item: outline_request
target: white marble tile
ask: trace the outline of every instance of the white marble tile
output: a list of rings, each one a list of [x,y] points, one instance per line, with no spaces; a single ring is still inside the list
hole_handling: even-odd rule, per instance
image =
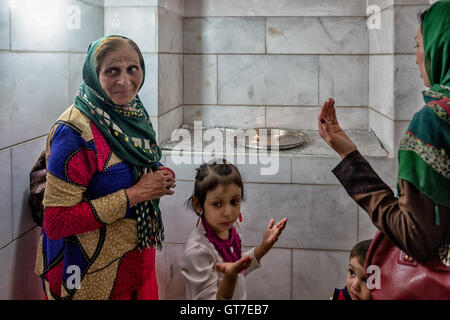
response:
[[[187,17],[210,16],[365,16],[366,6],[366,2],[358,0],[262,0],[244,1],[222,0],[184,0],[183,15]]]
[[[240,157],[236,157],[233,163],[235,164],[241,173],[244,182],[261,183],[291,183],[291,159],[288,157],[284,157],[276,154],[269,154],[265,155],[259,154],[256,158],[256,163],[252,163],[248,155],[246,158]]]
[[[335,288],[343,289],[345,285],[347,274],[349,258],[349,252],[343,251],[327,251],[305,250],[293,250],[292,267],[292,299],[297,300],[329,300],[333,293]]]
[[[373,239],[376,233],[377,229],[370,219],[368,215],[362,208],[358,208],[358,238],[357,242],[362,241],[370,239]]]
[[[317,130],[320,107],[266,107],[266,119],[267,127],[271,127],[300,130]],[[367,130],[368,126],[368,112],[367,108],[348,108],[338,107],[336,110],[340,125],[344,130],[351,129],[356,129]],[[335,103],[339,104],[338,99]]]
[[[3,270],[0,274],[0,300],[43,300],[44,296],[41,279],[34,273],[37,250],[41,228],[37,227],[31,231],[16,240],[0,251],[0,270]]]
[[[356,240],[357,232],[357,223],[356,218],[357,206],[342,187],[335,186],[305,185],[263,184],[256,184],[246,183],[245,187],[246,199],[242,206],[243,224],[243,233],[246,239],[244,245],[252,246],[259,243],[269,220],[273,217],[277,221],[287,216],[289,220],[285,230],[275,246],[287,248],[341,249],[349,249]]]
[[[429,4],[436,1],[430,0],[393,0],[396,5],[407,5],[424,4]]]
[[[183,23],[183,45],[184,53],[265,53],[265,19],[261,17],[231,17],[229,18],[184,18]]]
[[[80,85],[83,83],[83,75],[82,77],[84,63],[86,54],[71,53],[73,54],[69,54],[69,104],[74,103],[75,97],[79,92]]]
[[[9,50],[10,48],[10,10],[8,1],[2,1],[0,4],[0,50]]]
[[[369,35],[369,53],[373,54],[382,53],[394,53],[394,7],[389,7],[389,8],[380,12],[380,28],[378,29],[374,28],[368,31]]]
[[[381,10],[385,9],[394,5],[394,1],[396,0],[367,0],[367,6],[374,6],[378,7],[377,12],[379,8],[380,11]],[[370,10],[371,12],[372,15],[372,10]]]
[[[183,4],[184,0],[158,0],[158,5],[160,8],[164,8],[165,10],[169,10],[175,13],[179,16],[183,15],[182,14],[182,12]]]
[[[23,0],[21,1],[15,1],[15,5],[11,8],[11,46],[13,50],[49,50],[86,52],[89,44],[104,35],[103,23],[104,15],[104,11],[103,7],[90,5],[86,3],[75,0]]]
[[[184,101],[183,99],[184,104],[217,104],[217,55],[184,55]]]
[[[374,5],[378,6],[381,10],[394,5],[398,6],[403,5],[414,5],[427,4],[425,5],[431,4],[429,3],[434,1],[432,0],[367,0],[367,2],[368,6],[373,5]]]
[[[170,139],[173,131],[181,127],[183,123],[183,106],[180,106],[158,117],[158,138],[160,142]]]
[[[162,8],[158,8],[158,52],[171,53],[183,53],[183,38],[182,17],[175,12],[168,9]]]
[[[12,179],[13,183],[12,187],[13,221],[13,238],[16,238],[25,232],[31,229],[35,224],[32,217],[28,203],[29,189],[29,173],[37,160],[41,152],[45,149],[45,145],[47,137],[43,137],[12,148]]]
[[[394,121],[384,116],[373,110],[369,110],[369,127],[373,131],[387,151],[393,156],[394,150]]]
[[[0,229],[0,248],[4,247],[7,244],[12,241],[12,232],[13,228],[12,221],[12,189],[11,158],[11,149],[6,149],[0,152],[0,181],[3,181],[0,185],[0,222],[1,220]]]
[[[394,112],[394,57],[389,55],[382,55],[378,56],[369,56],[369,106],[390,118],[393,118]]]
[[[147,111],[150,116],[158,116],[158,54],[143,54],[144,58],[146,73],[144,84],[138,93],[139,96]]]
[[[246,275],[246,282],[247,298],[250,300],[287,300],[291,299],[291,250],[274,248],[265,255],[261,260],[261,267]],[[246,250],[251,248],[245,248]]]
[[[194,121],[202,121],[202,125],[205,127],[253,128],[265,127],[265,107],[241,106],[203,106],[189,105],[184,107],[184,124],[194,125]]]
[[[156,139],[158,142],[158,143],[162,142],[159,140],[159,133],[158,118],[157,116],[153,117],[154,116],[150,116],[151,123],[154,130],[156,134]]]
[[[179,264],[183,256],[184,248],[184,244],[164,244],[162,251],[156,251],[156,257],[155,266],[157,274],[157,278],[159,294],[159,300],[186,300],[186,295],[184,279],[181,274],[181,268]]]
[[[48,133],[52,124],[57,118],[69,105],[68,90],[68,54],[32,53],[0,53],[0,94],[2,98],[3,117],[0,118],[0,149],[9,146],[43,135]],[[17,130],[17,128],[26,128],[26,130]]]
[[[301,157],[296,157],[292,159],[292,182],[302,184],[341,184],[332,172],[333,169],[339,164],[340,160],[336,158],[313,156],[303,156]],[[392,185],[394,177],[393,174],[393,159],[378,159],[366,157],[366,158],[372,167],[386,184]]]
[[[120,6],[118,7],[124,6],[126,7],[131,6],[136,7],[141,6],[145,7],[150,6],[157,6],[159,1],[161,0],[104,0],[104,6],[107,7],[111,7]]]
[[[419,67],[416,63],[416,55],[397,55],[394,57],[395,67],[395,74],[394,79],[395,83],[394,92],[394,120],[411,120],[414,113],[420,110],[424,104],[422,93],[426,88],[420,75]]]
[[[413,5],[411,6],[396,6],[394,11],[395,13],[395,39],[394,48],[396,53],[408,53],[415,54],[416,50],[415,46],[416,46],[415,38],[419,27],[419,22],[418,13],[423,11],[429,6],[425,5]]]
[[[283,157],[276,154],[272,155],[266,155],[260,154],[255,157],[254,162],[249,157],[245,157],[234,154],[228,154],[223,157],[238,168],[244,183],[248,182],[259,183],[291,183],[291,159],[288,157]],[[189,156],[189,163],[182,163],[169,152],[171,151],[167,151],[166,164],[169,167],[175,172],[176,179],[183,180],[195,180],[196,169],[201,165],[194,161],[194,156]],[[203,155],[203,162],[208,162],[207,155]]]
[[[267,53],[302,54],[368,54],[367,30],[365,18],[359,17],[285,17],[281,18],[273,17],[268,17],[266,25],[267,39]]]
[[[154,53],[157,49],[157,36],[156,19],[157,7],[106,7],[104,10],[104,31],[105,35],[118,34],[128,37],[135,41],[143,53]],[[131,20],[134,23],[130,23]]]
[[[160,200],[160,204],[165,232],[165,243],[179,243],[184,244],[195,227],[198,218],[193,209],[187,208],[185,204],[188,198],[192,196],[194,185],[194,181],[180,181],[176,176],[176,187],[174,190],[174,194],[169,196],[165,196]]]
[[[319,56],[319,101],[326,101],[329,97],[333,97],[337,106],[368,106],[369,60],[368,56],[340,56],[334,55],[332,56]]]
[[[218,100],[219,104],[272,105],[317,105],[318,101],[318,90],[317,86],[318,76],[318,56],[282,55],[219,55],[218,60],[218,87],[219,95]]]
[[[178,106],[182,105],[183,101],[183,56],[176,54],[158,54],[158,97],[159,101],[158,112],[159,115],[169,111]]]
[[[394,139],[395,155],[397,155],[398,148],[401,140],[404,135],[406,132],[410,123],[410,121],[395,121],[394,124]]]

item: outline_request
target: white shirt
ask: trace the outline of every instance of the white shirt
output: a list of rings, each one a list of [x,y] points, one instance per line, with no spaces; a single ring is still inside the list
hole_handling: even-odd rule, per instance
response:
[[[194,229],[186,243],[183,257],[180,263],[181,269],[181,273],[185,281],[186,287],[186,296],[188,300],[216,300],[216,295],[219,287],[224,275],[216,270],[216,263],[223,263],[224,261],[215,248],[205,235],[206,232],[200,220],[198,226]],[[251,265],[243,272],[239,274],[232,299],[235,300],[243,300],[247,299],[244,276],[254,270],[260,267],[260,264],[254,256],[254,248],[242,254],[242,256],[250,255],[252,259]],[[239,223],[235,222],[234,226],[240,237],[241,236]]]

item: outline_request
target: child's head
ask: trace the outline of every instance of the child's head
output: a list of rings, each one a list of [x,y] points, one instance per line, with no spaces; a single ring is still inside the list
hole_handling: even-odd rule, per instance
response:
[[[215,161],[201,165],[197,170],[193,195],[189,198],[188,203],[195,211],[199,215],[203,213],[208,224],[219,234],[227,234],[228,230],[240,215],[240,204],[244,197],[244,190],[241,176],[237,168],[224,160],[215,160]]]
[[[371,296],[371,293],[366,284],[367,276],[364,267],[366,255],[370,245],[371,240],[366,240],[356,244],[352,249],[350,255],[349,267],[346,284],[348,290],[353,301],[354,300],[369,300]]]

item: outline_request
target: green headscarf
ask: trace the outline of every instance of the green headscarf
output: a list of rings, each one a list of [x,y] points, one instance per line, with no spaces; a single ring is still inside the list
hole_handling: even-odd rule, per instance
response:
[[[426,11],[422,27],[424,47],[424,55],[425,67],[431,86],[430,91],[437,92],[447,97],[450,97],[450,0],[443,0],[435,3]]]
[[[105,40],[115,37],[129,39],[123,36],[111,35],[97,40],[91,43],[88,49],[83,69],[83,82],[80,87],[79,93],[75,100],[75,107],[80,110],[93,122],[103,135],[116,155],[132,167],[134,185],[147,167],[154,171],[158,170],[158,162],[161,158],[161,151],[157,144],[156,137],[147,112],[138,95],[127,105],[115,105],[111,99],[105,93],[100,84],[95,63],[95,53]],[[138,226],[139,248],[150,247],[161,249],[164,238],[164,232],[159,205],[159,199],[139,203],[136,207]],[[145,77],[145,66],[142,53],[138,50],[143,76],[143,80],[139,89],[141,88]]]
[[[450,0],[443,0],[435,3],[426,11],[422,27],[424,45],[425,67],[431,86],[430,90],[423,93],[426,106],[416,113],[410,123],[407,131],[400,142],[398,156],[398,178],[409,182],[435,203],[435,219],[436,225],[440,225],[439,205],[450,208],[450,199],[449,195],[450,185],[450,46]]]

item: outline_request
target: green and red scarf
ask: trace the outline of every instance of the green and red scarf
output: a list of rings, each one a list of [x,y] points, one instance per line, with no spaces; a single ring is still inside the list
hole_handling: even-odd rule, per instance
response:
[[[148,168],[154,171],[158,170],[158,162],[161,158],[161,151],[157,144],[156,136],[147,112],[138,95],[127,105],[122,106],[114,104],[101,87],[98,77],[94,60],[96,51],[103,41],[112,37],[127,38],[120,36],[109,36],[98,39],[89,46],[83,69],[83,82],[80,87],[79,93],[75,100],[75,107],[80,110],[93,122],[103,135],[116,155],[132,167],[133,179],[133,185],[137,182],[142,173]],[[164,238],[164,232],[159,205],[159,199],[139,203],[136,207],[138,226],[138,248],[150,247],[161,249]],[[145,76],[145,66],[142,54],[138,52],[144,80]],[[143,81],[139,89],[142,87]]]
[[[438,205],[450,208],[450,1],[446,0],[437,2],[427,10],[422,27],[425,55],[425,66],[431,86],[430,90],[423,93],[426,105],[418,112],[414,116],[399,146],[398,159],[399,163],[398,178],[410,182],[423,194],[435,202],[435,216],[436,224],[440,225]]]

